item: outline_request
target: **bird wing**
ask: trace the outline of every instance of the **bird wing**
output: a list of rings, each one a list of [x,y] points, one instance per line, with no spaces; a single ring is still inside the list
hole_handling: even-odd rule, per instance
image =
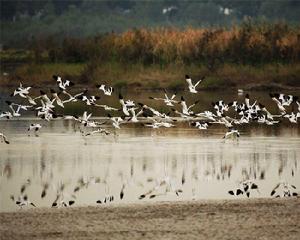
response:
[[[202,79],[201,79],[193,86],[198,87],[196,86],[202,82]]]

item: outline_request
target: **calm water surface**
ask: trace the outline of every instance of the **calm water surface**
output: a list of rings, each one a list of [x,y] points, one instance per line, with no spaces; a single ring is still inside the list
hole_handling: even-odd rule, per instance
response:
[[[31,184],[26,190],[29,199],[40,207],[50,207],[56,196],[56,188],[61,182],[65,184],[65,196],[70,197],[80,178],[89,179],[95,177],[99,177],[101,181],[97,184],[92,184],[76,193],[76,199],[75,206],[88,205],[96,205],[96,200],[102,200],[107,195],[114,195],[115,201],[108,204],[116,204],[132,202],[203,199],[228,199],[237,197],[229,195],[228,191],[238,187],[239,182],[248,179],[252,180],[259,185],[259,192],[254,191],[250,197],[270,197],[271,190],[278,182],[283,180],[295,185],[299,192],[300,174],[299,170],[300,160],[300,129],[299,124],[292,125],[286,122],[273,126],[252,125],[238,127],[242,134],[238,141],[228,140],[224,141],[222,137],[226,131],[225,127],[213,125],[209,130],[198,130],[190,127],[186,124],[178,124],[176,128],[168,129],[148,129],[138,124],[132,125],[128,124],[122,125],[122,129],[108,136],[98,135],[83,137],[78,130],[78,126],[72,121],[55,120],[48,123],[40,122],[43,127],[38,137],[26,135],[29,124],[38,120],[0,120],[0,132],[4,132],[9,138],[11,144],[7,145],[0,142],[0,211],[11,211],[19,209],[10,199],[10,195],[19,196],[21,185],[25,183],[27,179],[31,179]],[[201,92],[196,96],[186,98],[189,103],[200,99],[198,110],[211,110],[211,102],[219,100],[231,101],[237,99],[243,102],[244,96],[237,96],[236,92]],[[151,199],[138,200],[139,196],[152,188],[156,185],[155,181],[169,176],[174,187],[184,191],[180,196],[172,195],[164,195]],[[131,98],[139,102],[143,102],[161,110],[168,111],[161,103],[148,100],[149,96],[162,96],[160,92],[154,93],[124,93],[125,98]],[[251,96],[266,105],[274,114],[275,108],[267,93],[251,93]],[[66,108],[66,113],[81,114],[86,107],[77,104]],[[4,100],[9,98],[9,92],[0,92],[0,108],[5,111],[6,107]],[[113,106],[118,106],[117,97],[109,98],[103,98],[102,101]],[[42,185],[49,182],[49,190],[45,198],[41,200]],[[93,112],[93,116],[105,116],[104,112],[91,108],[86,109]],[[125,184],[124,199],[120,200],[119,195],[123,184]],[[156,193],[163,193],[166,188],[160,187]],[[29,117],[33,113],[28,113],[24,115]]]
[[[259,186],[259,192],[253,192],[252,197],[269,197],[271,190],[279,181],[284,180],[296,185],[299,190],[300,176],[299,172],[300,146],[299,129],[297,125],[293,127],[269,127],[253,126],[241,129],[242,135],[238,141],[228,140],[224,141],[222,137],[226,129],[219,126],[213,126],[210,130],[200,131],[184,127],[169,129],[154,130],[131,126],[125,126],[114,134],[107,136],[96,135],[83,138],[72,121],[58,121],[52,122],[43,128],[39,137],[27,136],[25,129],[30,121],[0,121],[0,128],[5,130],[11,141],[10,145],[0,144],[0,211],[9,211],[18,209],[8,196],[12,194],[16,196],[20,193],[21,186],[29,177],[31,184],[26,191],[30,199],[38,206],[50,207],[55,198],[56,188],[61,182],[66,184],[65,195],[72,194],[79,178],[100,177],[102,183],[92,184],[76,193],[76,205],[96,205],[96,201],[103,198],[107,195],[114,195],[115,201],[111,203],[173,200],[208,199],[218,199],[235,198],[227,192],[237,187],[240,181],[248,179],[254,180]],[[168,175],[174,186],[183,190],[181,196],[171,195],[165,195],[152,199],[138,200],[139,196],[155,186],[155,179],[160,179]],[[50,187],[46,197],[41,200],[42,185],[46,182],[50,183]],[[124,199],[119,200],[120,188],[126,183]],[[163,186],[158,192],[164,192]],[[182,178],[186,180],[182,185]]]

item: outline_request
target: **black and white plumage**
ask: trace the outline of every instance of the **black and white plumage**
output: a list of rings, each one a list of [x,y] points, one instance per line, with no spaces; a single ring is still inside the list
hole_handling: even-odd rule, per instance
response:
[[[79,99],[86,103],[86,105],[91,106],[91,105],[95,105],[97,100],[101,99],[100,98],[99,96],[89,96],[81,95],[78,97],[76,98]]]
[[[30,91],[31,87],[23,87],[22,83],[20,83],[19,87],[15,90],[14,91],[11,95],[12,96],[16,96],[18,95],[23,98],[27,98],[28,93],[29,95],[29,89]]]
[[[281,197],[289,197],[298,196],[298,193],[296,191],[296,186],[288,183],[289,182],[279,182],[272,190],[270,194],[271,196],[275,196],[276,198]]]
[[[203,81],[205,77],[204,77],[198,81],[194,84],[193,85],[192,80],[189,75],[186,75],[185,77],[186,81],[188,84],[189,92],[192,93],[197,93],[198,91],[197,92],[196,88],[202,81],[202,79]]]
[[[245,180],[245,181],[240,182],[239,186],[234,190],[232,190],[228,191],[229,194],[234,196],[245,195],[249,198],[251,194],[253,191],[257,191],[259,194],[259,189],[257,184],[254,182],[249,180]]]
[[[36,134],[42,127],[42,125],[38,123],[32,124],[34,123],[30,124],[29,129],[28,127],[28,131],[34,131]]]
[[[201,130],[206,130],[207,129],[210,124],[211,126],[211,123],[207,122],[202,123],[200,122],[193,122],[192,121],[191,126],[193,126]]]
[[[26,207],[24,206],[29,206],[36,207],[36,205],[27,198],[29,197],[25,194],[26,195],[21,195],[17,198],[15,198],[12,194],[10,197],[11,200],[17,205],[21,208]]]
[[[109,135],[110,133],[110,132],[104,129],[100,128],[96,130],[94,130],[85,134],[85,136],[90,136],[98,133],[102,134],[103,132],[105,135]]]
[[[238,130],[231,128],[229,128],[229,129],[225,134],[223,138],[224,139],[231,138],[235,139],[240,137],[240,134]]]
[[[123,97],[120,93],[119,95],[119,101],[121,105],[123,113],[127,116],[130,116],[130,114],[128,110],[128,106],[125,102]]]
[[[183,96],[181,96],[180,104],[182,107],[182,114],[187,115],[189,116],[194,114],[194,113],[191,109],[200,101],[197,101],[192,104],[188,107],[185,100]]]
[[[164,101],[164,103],[168,106],[174,106],[174,103],[178,103],[178,101],[174,100],[176,97],[176,93],[175,93],[170,97],[168,97],[167,92],[164,88],[164,94],[165,98],[160,98],[152,97],[148,97],[151,99],[160,101]]]
[[[103,91],[104,95],[111,96],[114,90],[114,88],[112,87],[107,86],[103,84],[99,84],[101,85],[96,85],[96,86],[99,90]]]
[[[125,117],[112,117],[109,113],[108,116],[112,122],[113,127],[117,129],[120,129],[120,125],[123,121],[124,122]]]
[[[57,93],[55,90],[51,89],[50,90],[50,91],[58,106],[62,107],[63,109],[64,107],[63,101],[59,98],[58,94],[59,95],[61,93]]]
[[[0,137],[1,141],[2,143],[2,141],[7,144],[10,144],[10,142],[9,142],[7,137],[5,137],[7,136],[2,133],[0,133]]]
[[[76,85],[72,82],[68,80],[63,81],[61,77],[56,75],[53,75],[53,79],[56,80],[58,87],[62,90],[66,90],[67,86],[68,87]]]
[[[2,118],[11,119],[13,116],[11,112],[7,111],[4,111],[0,113],[0,120]]]

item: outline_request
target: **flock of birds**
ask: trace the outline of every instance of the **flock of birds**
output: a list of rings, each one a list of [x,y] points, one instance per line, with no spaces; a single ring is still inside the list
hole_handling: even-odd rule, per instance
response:
[[[262,124],[271,125],[277,124],[285,118],[292,123],[297,124],[300,113],[300,103],[297,96],[274,93],[269,94],[278,107],[278,114],[273,114],[262,104],[255,100],[251,100],[249,94],[246,94],[243,102],[233,101],[227,104],[222,100],[212,103],[213,111],[208,110],[196,113],[192,109],[200,102],[197,101],[189,105],[182,95],[178,100],[176,93],[169,95],[164,89],[164,97],[159,98],[153,97],[148,97],[155,101],[162,101],[171,110],[167,113],[161,112],[143,103],[137,103],[130,99],[125,100],[121,94],[119,94],[119,106],[114,107],[99,103],[101,96],[90,95],[88,90],[83,91],[71,94],[71,87],[75,84],[68,80],[64,80],[59,76],[52,76],[57,85],[57,90],[51,88],[49,94],[40,89],[40,95],[35,97],[30,94],[31,87],[25,87],[20,83],[19,87],[12,92],[11,97],[19,97],[24,100],[22,104],[6,100],[9,110],[0,112],[0,118],[10,119],[16,117],[20,117],[22,112],[31,110],[35,112],[36,116],[46,121],[59,118],[73,120],[80,123],[84,128],[93,129],[84,135],[105,134],[110,134],[110,131],[100,126],[105,124],[109,121],[115,129],[120,129],[121,124],[128,122],[138,123],[143,119],[149,121],[144,126],[157,129],[162,127],[167,128],[174,127],[177,121],[186,121],[190,123],[190,126],[202,130],[208,129],[211,124],[222,124],[229,130],[225,133],[224,138],[236,138],[240,136],[237,126],[254,122]],[[85,111],[81,116],[56,114],[56,108],[65,108],[65,105],[80,101],[87,105],[103,109],[107,112],[108,121],[102,122],[98,122],[91,119],[92,114]],[[194,83],[190,77],[186,75],[189,93],[197,94],[197,86],[201,83],[204,78]],[[111,96],[114,92],[113,87],[102,84],[96,86],[104,95]],[[28,131],[37,133],[43,126],[37,123],[33,123],[28,126]],[[0,133],[1,140],[8,144],[10,143],[6,135]],[[112,112],[119,112],[119,116],[112,116]],[[228,111],[233,111],[234,117],[229,116]],[[180,110],[175,108],[176,104],[180,106]],[[291,107],[291,111],[287,110]]]
[[[135,123],[141,122],[145,127],[157,129],[158,128],[168,128],[175,127],[177,121],[185,121],[189,123],[190,127],[201,130],[206,130],[213,124],[220,124],[225,126],[227,131],[224,135],[224,139],[231,138],[236,139],[241,136],[237,127],[244,124],[255,123],[273,125],[280,123],[283,119],[287,119],[291,124],[297,124],[300,113],[300,103],[297,96],[287,95],[280,93],[271,93],[270,96],[276,105],[278,109],[276,114],[272,114],[265,106],[256,100],[250,98],[249,94],[245,94],[245,98],[242,102],[236,101],[226,103],[222,100],[212,103],[213,111],[206,110],[202,112],[196,112],[192,109],[197,105],[199,101],[194,102],[189,105],[183,96],[178,98],[176,93],[170,95],[165,89],[162,98],[152,97],[148,97],[154,101],[161,101],[169,108],[169,112],[161,112],[154,108],[143,103],[138,103],[129,99],[124,99],[120,93],[118,94],[119,102],[119,106],[110,106],[100,103],[101,98],[100,93],[112,97],[114,93],[114,88],[103,84],[96,86],[99,91],[99,96],[89,94],[90,90],[86,90],[74,93],[72,87],[75,84],[68,80],[64,80],[59,76],[52,76],[57,85],[48,92],[40,90],[40,96],[33,96],[30,93],[32,87],[26,87],[21,84],[12,92],[11,97],[16,97],[23,100],[21,104],[10,100],[5,101],[9,110],[0,112],[0,119],[10,119],[20,117],[24,111],[34,111],[37,117],[48,122],[54,119],[64,119],[76,121],[87,131],[81,131],[84,136],[88,136],[96,134],[103,134],[108,135],[112,133],[106,127],[108,122],[115,129],[120,129],[122,124],[130,122]],[[65,106],[75,102],[81,102],[88,106],[104,109],[107,113],[107,119],[103,122],[93,120],[92,114],[87,111],[83,112],[82,116],[58,114],[58,107],[61,111]],[[83,178],[78,181],[78,184],[71,195],[71,200],[66,200],[64,192],[65,185],[63,184],[56,188],[57,194],[54,202],[51,207],[70,206],[75,203],[75,195],[81,188],[86,187],[92,183],[100,183],[100,179],[96,178],[85,180]],[[163,186],[166,187],[165,193],[171,193],[179,196],[183,189],[173,187],[169,178],[165,178],[156,183],[154,187],[145,193],[139,196],[139,200],[147,197],[154,198],[158,196],[155,191]],[[294,191],[296,187],[287,183],[280,183],[271,191],[271,196],[281,197],[296,196],[297,192]],[[227,192],[231,195],[237,195],[244,194],[249,198],[251,191],[259,191],[258,185],[252,181],[248,180],[241,182],[237,189]],[[30,201],[25,193],[26,188],[32,183],[28,180],[21,188],[21,194],[17,197],[11,196],[11,199],[20,207],[27,205],[37,206]],[[187,74],[185,78],[188,88],[188,92],[192,94],[198,94],[197,87],[204,78],[194,83]],[[31,123],[28,127],[27,131],[37,134],[43,126],[38,123]],[[97,200],[97,203],[105,203],[114,201],[114,195],[107,195],[103,200]],[[10,142],[7,136],[0,132],[0,137],[2,142],[9,144]],[[41,198],[45,197],[50,185],[46,183],[41,194]],[[123,184],[119,197],[123,200],[125,186]],[[228,116],[231,112],[233,116]]]

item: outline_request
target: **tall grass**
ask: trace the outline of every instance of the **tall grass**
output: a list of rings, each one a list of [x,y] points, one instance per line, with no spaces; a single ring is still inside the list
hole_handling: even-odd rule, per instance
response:
[[[299,61],[300,57],[300,27],[290,27],[284,23],[272,24],[255,24],[248,22],[238,27],[234,27],[230,29],[200,29],[190,28],[182,30],[172,28],[146,29],[134,29],[120,34],[110,33],[91,38],[83,39],[78,39],[66,38],[60,46],[50,38],[35,44],[41,52],[47,52],[50,61],[82,62],[93,60],[97,60],[101,62],[114,61],[125,63],[141,63],[145,65],[155,64],[159,64],[163,66],[167,64],[182,63],[186,64],[197,63],[203,63],[212,68],[224,63],[232,63],[258,65],[272,62],[289,63],[293,63]]]
[[[208,76],[207,81],[203,83],[203,87],[238,86],[260,84],[279,84],[293,86],[299,86],[300,66],[300,27],[291,27],[283,23],[273,24],[245,22],[241,26],[228,29],[220,28],[211,29],[188,28],[183,30],[172,28],[143,29],[133,29],[120,34],[112,33],[99,35],[95,37],[82,39],[67,38],[61,42],[57,41],[55,36],[42,39],[35,39],[30,46],[32,52],[31,57],[34,64],[25,66],[16,71],[16,76],[35,81],[44,81],[49,78],[55,73],[72,77],[84,84],[88,83],[107,82],[117,87],[142,86],[151,88],[166,87],[177,89],[183,87],[182,79],[186,72],[190,73],[196,78]]]

